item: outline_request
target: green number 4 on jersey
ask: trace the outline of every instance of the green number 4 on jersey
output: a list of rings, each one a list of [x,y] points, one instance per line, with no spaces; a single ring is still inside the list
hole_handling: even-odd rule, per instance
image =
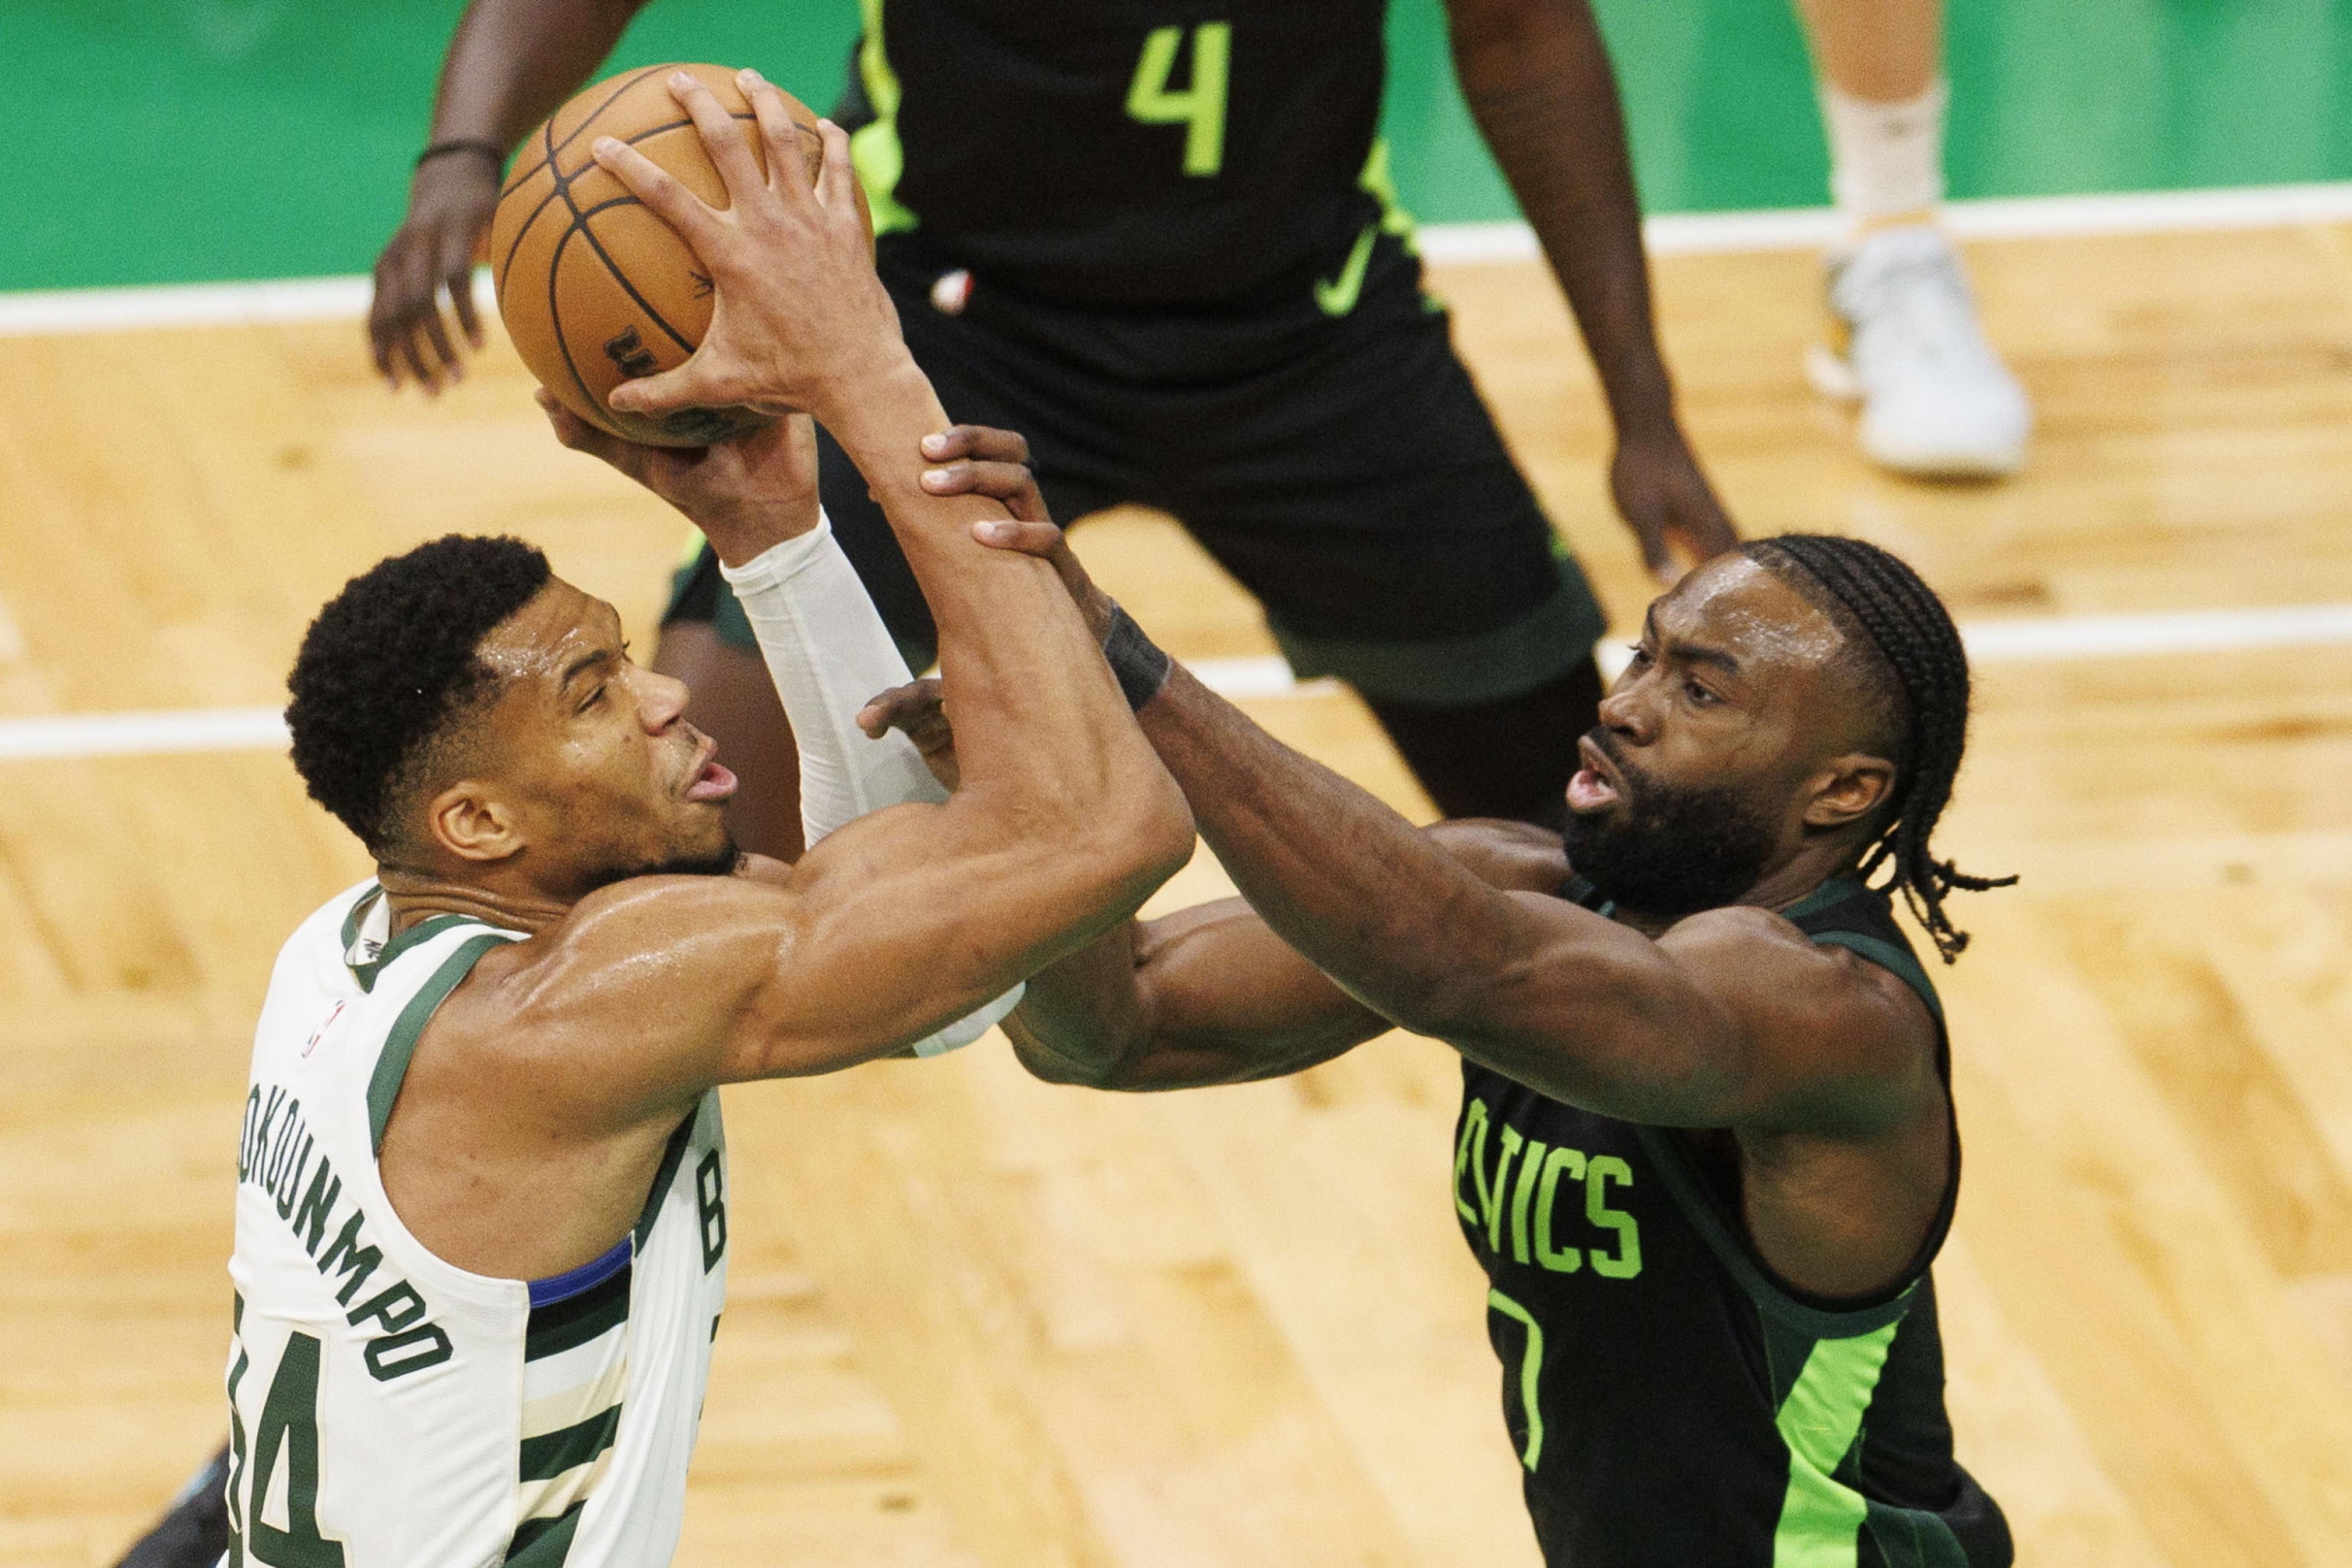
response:
[[[1126,113],[1144,125],[1181,124],[1187,126],[1182,167],[1187,176],[1214,176],[1221,170],[1226,107],[1231,25],[1223,21],[1203,23],[1192,28],[1191,86],[1181,91],[1171,91],[1168,85],[1185,31],[1180,25],[1158,27],[1147,36],[1127,98]]]

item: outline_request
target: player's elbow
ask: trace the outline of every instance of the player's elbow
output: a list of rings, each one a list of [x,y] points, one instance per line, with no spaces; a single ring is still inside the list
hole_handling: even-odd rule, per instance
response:
[[[1068,840],[1074,851],[1090,863],[1094,870],[1123,886],[1137,888],[1136,902],[1170,879],[1190,860],[1194,846],[1194,823],[1188,803],[1172,779],[1154,762],[1090,804],[1078,830]]]

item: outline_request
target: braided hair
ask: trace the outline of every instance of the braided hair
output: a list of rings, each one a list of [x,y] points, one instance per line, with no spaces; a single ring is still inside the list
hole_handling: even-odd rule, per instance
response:
[[[2013,885],[2017,878],[1988,879],[1961,874],[1953,862],[1935,860],[1929,840],[1951,793],[1965,745],[1970,683],[1966,654],[1956,626],[1938,597],[1906,563],[1872,543],[1850,537],[1791,533],[1749,543],[1742,551],[1825,610],[1871,667],[1869,677],[1889,707],[1898,774],[1884,816],[1860,867],[1865,881],[1883,865],[1891,868],[1885,889],[1897,888],[1948,964],[1968,945],[1968,934],[1955,928],[1943,906],[1948,892]]]

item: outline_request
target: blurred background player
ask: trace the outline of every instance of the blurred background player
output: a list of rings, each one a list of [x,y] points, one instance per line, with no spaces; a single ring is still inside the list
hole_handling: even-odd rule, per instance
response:
[[[1823,394],[1860,404],[1857,438],[1865,456],[1891,470],[1927,477],[2003,477],[2023,465],[2032,415],[2024,393],[1984,335],[1960,259],[1937,221],[1944,194],[1943,145],[1948,87],[1942,67],[1942,0],[1797,0],[1811,40],[1831,161],[1832,196],[1846,230],[1829,256],[1827,287],[1832,341],[1808,354],[1808,373]]]
[[[1590,650],[1605,622],[1581,572],[1554,534],[1452,348],[1445,314],[1422,293],[1410,219],[1395,205],[1377,128],[1385,65],[1379,0],[1241,5],[1227,22],[1136,19],[1095,0],[880,0],[869,5],[844,109],[879,234],[879,261],[914,350],[955,418],[1024,431],[1055,514],[1072,521],[1126,500],[1166,509],[1256,597],[1296,673],[1344,679],[1360,693],[1441,812],[1552,821],[1601,689]],[[1449,0],[1453,55],[1466,100],[1561,283],[1600,374],[1616,430],[1610,490],[1660,574],[1730,547],[1735,535],[1684,437],[1653,327],[1646,268],[1614,78],[1587,0]],[[439,305],[446,292],[462,333],[479,343],[467,279],[507,153],[605,59],[643,0],[474,0],[453,39],[405,221],[379,260],[370,331],[382,373],[432,388],[457,374],[465,353]],[[656,664],[691,681],[708,726],[742,766],[738,829],[748,847],[782,853],[767,795],[791,787],[790,734],[708,550],[681,577]],[[932,657],[929,615],[854,469],[826,443],[824,503],[845,548],[913,667]]]

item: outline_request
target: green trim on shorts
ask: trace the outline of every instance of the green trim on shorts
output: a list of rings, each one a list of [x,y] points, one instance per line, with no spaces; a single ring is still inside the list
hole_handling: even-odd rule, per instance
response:
[[[1335,676],[1368,697],[1402,702],[1459,706],[1502,700],[1528,692],[1563,675],[1587,658],[1606,628],[1606,617],[1573,557],[1559,555],[1559,587],[1551,597],[1527,615],[1491,631],[1449,637],[1398,642],[1307,637],[1287,631],[1269,618],[1268,626],[1298,679]]]

